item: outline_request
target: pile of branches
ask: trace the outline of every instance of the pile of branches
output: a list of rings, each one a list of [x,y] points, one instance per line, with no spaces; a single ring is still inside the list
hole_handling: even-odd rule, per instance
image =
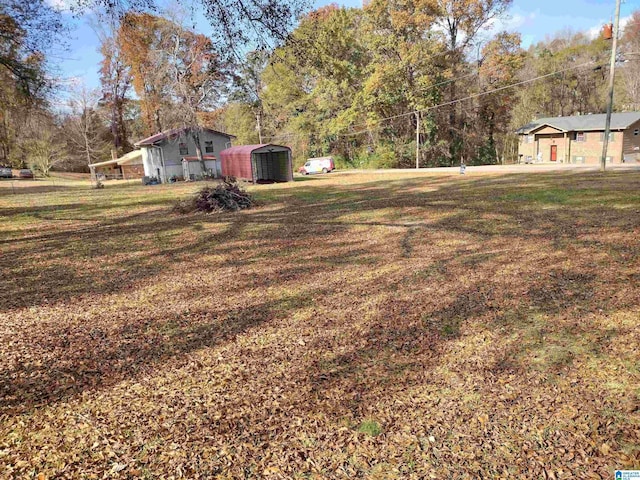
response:
[[[189,199],[180,201],[175,205],[174,210],[180,213],[187,213],[198,211],[209,213],[214,213],[226,211],[237,211],[243,209],[251,208],[254,202],[250,194],[245,191],[238,183],[234,177],[224,177],[223,182],[214,186],[203,187],[195,196]]]

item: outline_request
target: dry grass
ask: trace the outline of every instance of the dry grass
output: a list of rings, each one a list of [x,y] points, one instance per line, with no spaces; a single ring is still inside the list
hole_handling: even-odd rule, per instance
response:
[[[18,196],[0,182],[0,254],[0,478],[612,478],[613,468],[640,467],[640,258],[640,177],[637,173],[499,175],[498,176],[327,175],[289,184],[252,187],[262,207],[230,215],[171,215],[171,205],[200,186],[187,184],[151,187],[109,185],[103,190],[89,190],[80,182],[61,183],[52,192],[24,183]]]

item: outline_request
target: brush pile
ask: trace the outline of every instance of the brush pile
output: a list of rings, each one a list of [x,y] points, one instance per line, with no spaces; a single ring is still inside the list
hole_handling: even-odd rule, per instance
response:
[[[250,194],[245,191],[238,183],[234,177],[225,177],[222,183],[217,184],[215,187],[211,186],[204,187],[193,197],[189,199],[180,201],[175,205],[174,210],[180,213],[190,213],[195,211],[199,211],[209,213],[216,213],[228,211],[236,211],[251,208],[254,202]]]

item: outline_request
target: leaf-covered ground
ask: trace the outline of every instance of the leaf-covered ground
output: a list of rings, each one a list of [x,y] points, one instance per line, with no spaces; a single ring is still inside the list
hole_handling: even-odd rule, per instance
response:
[[[611,478],[614,468],[640,468],[640,173],[538,174],[468,176],[331,174],[289,184],[252,187],[262,206],[231,215],[171,214],[171,205],[201,186],[188,184],[151,187],[110,185],[102,191],[62,182],[52,189],[22,184],[19,195],[0,182],[0,478],[310,478],[433,479],[452,478]]]

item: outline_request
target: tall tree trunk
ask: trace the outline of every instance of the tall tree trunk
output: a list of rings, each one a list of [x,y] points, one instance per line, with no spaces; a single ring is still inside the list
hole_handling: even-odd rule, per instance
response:
[[[199,131],[197,128],[193,128],[192,131],[192,137],[194,141],[195,145],[197,158],[201,166],[203,174],[206,170],[205,162],[203,157],[202,150],[200,144]]]
[[[263,143],[262,134],[262,110],[260,109],[256,111],[256,124],[259,137],[259,143],[261,144]]]

